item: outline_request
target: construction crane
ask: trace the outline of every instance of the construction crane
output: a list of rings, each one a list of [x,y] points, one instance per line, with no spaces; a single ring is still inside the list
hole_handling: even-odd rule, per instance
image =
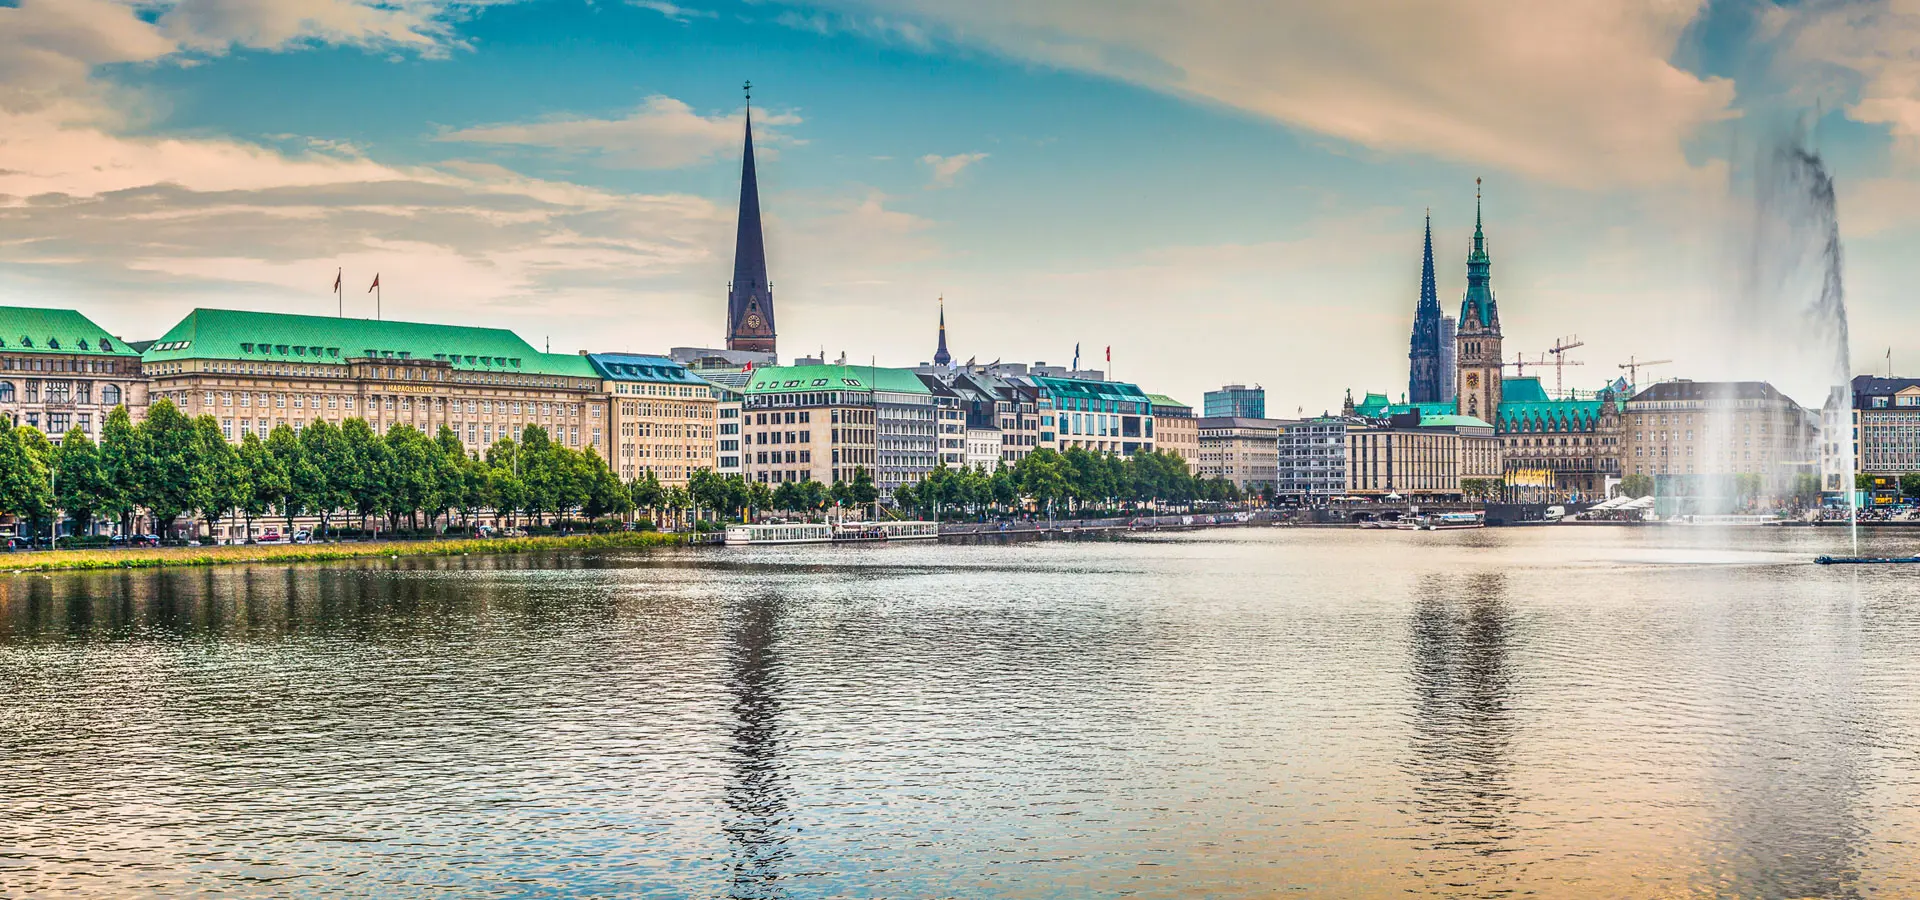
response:
[[[1565,357],[1566,352],[1586,345],[1575,335],[1557,339],[1553,347],[1549,348],[1548,353],[1552,354],[1556,377],[1555,396],[1564,396],[1563,375],[1563,368],[1570,365],[1575,366],[1584,365],[1583,362],[1570,360]]]
[[[1640,368],[1672,363],[1672,359],[1665,359],[1646,361],[1640,361],[1631,355],[1627,364],[1618,364],[1618,368],[1627,371],[1630,383],[1635,387],[1639,387],[1639,380],[1637,374],[1638,369]]]

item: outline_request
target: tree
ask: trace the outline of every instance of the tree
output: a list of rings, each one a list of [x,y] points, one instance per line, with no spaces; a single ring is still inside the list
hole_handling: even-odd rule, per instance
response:
[[[663,505],[666,491],[650,469],[628,484],[629,493],[636,508],[646,510],[650,518],[654,516],[655,511]]]
[[[287,465],[254,433],[249,431],[243,435],[238,455],[241,468],[246,472],[247,491],[238,505],[245,518],[245,540],[251,543],[253,536],[253,522],[256,517],[265,515],[268,510],[288,508],[292,485],[291,474]],[[286,441],[293,442],[289,428]]]
[[[762,511],[775,507],[773,490],[765,482],[756,481],[747,483],[747,505],[750,511],[750,517]]]
[[[114,407],[103,424],[100,457],[102,476],[111,489],[101,510],[117,519],[123,534],[132,528],[131,518],[137,504],[135,483],[138,476],[139,460],[142,454],[139,434],[132,422],[127,408],[123,405]]]
[[[150,405],[146,419],[138,427],[138,453],[134,460],[132,484],[134,499],[153,515],[156,530],[164,537],[171,531],[175,522],[182,513],[195,508],[194,484],[192,480],[195,437],[194,426],[171,401],[164,398]]]
[[[207,525],[208,534],[210,539],[219,521],[240,503],[249,490],[235,448],[226,439],[217,420],[212,415],[203,415],[193,420],[193,433],[189,479],[191,499],[188,508],[196,510]]]
[[[1636,473],[1622,478],[1620,485],[1620,493],[1625,496],[1637,499],[1653,495],[1654,491],[1654,481],[1652,477],[1644,474]]]
[[[116,491],[107,477],[102,452],[84,432],[76,428],[68,433],[54,452],[53,461],[55,505],[64,510],[74,524],[73,533],[82,534],[89,532],[95,515],[112,508]]]
[[[339,466],[329,477],[339,479],[347,498],[364,525],[368,518],[385,512],[390,495],[387,486],[387,447],[363,419],[354,418],[344,421],[341,428],[342,451]]]
[[[287,469],[290,488],[281,509],[288,518],[289,529],[294,509],[303,509],[319,517],[322,534],[327,531],[335,511],[346,508],[353,502],[350,487],[354,464],[347,446],[344,430],[324,420],[314,420],[294,436],[290,429],[276,428],[265,443],[278,464]]]
[[[36,522],[50,514],[53,508],[53,494],[51,482],[51,448],[37,428],[22,425],[11,428],[0,427],[0,511],[10,512],[25,522]]]
[[[1898,482],[1902,495],[1910,499],[1920,499],[1920,473],[1909,473],[1901,475]]]
[[[590,472],[586,493],[587,499],[582,510],[590,520],[609,515],[621,515],[634,509],[634,499],[611,469],[594,450],[590,449],[582,456]]]
[[[782,482],[772,493],[772,503],[775,508],[785,511],[794,512],[803,509],[804,499],[800,494],[797,482]]]
[[[879,492],[868,470],[863,466],[856,466],[852,476],[852,482],[849,492],[850,499],[856,506],[867,506],[877,501]]]

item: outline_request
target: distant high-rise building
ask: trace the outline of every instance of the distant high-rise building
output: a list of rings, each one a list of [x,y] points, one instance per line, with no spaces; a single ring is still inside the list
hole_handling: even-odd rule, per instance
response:
[[[1265,390],[1257,385],[1250,388],[1244,385],[1233,384],[1224,386],[1219,390],[1206,392],[1203,396],[1203,410],[1207,418],[1228,417],[1259,419],[1265,418]]]
[[[1454,373],[1457,369],[1457,348],[1455,343],[1457,326],[1457,320],[1451,315],[1442,317],[1440,332],[1440,363],[1438,368],[1442,393],[1440,401],[1444,403],[1454,403],[1457,398],[1457,380]]]
[[[1412,403],[1442,402],[1445,398],[1444,381],[1452,381],[1452,370],[1442,368],[1443,354],[1442,332],[1443,319],[1438,299],[1432,243],[1431,217],[1429,212],[1426,223],[1420,291],[1411,335],[1408,401]]]
[[[746,124],[733,282],[729,285],[727,350],[776,353],[774,310],[762,232],[749,107]]]

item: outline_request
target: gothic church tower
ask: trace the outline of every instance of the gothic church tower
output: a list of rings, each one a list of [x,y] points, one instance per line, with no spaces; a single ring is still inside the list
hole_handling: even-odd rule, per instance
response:
[[[776,352],[773,300],[765,255],[752,137],[749,105],[746,121],[742,176],[737,229],[734,278],[729,287],[727,349],[771,353]]]
[[[1456,329],[1457,409],[1460,414],[1495,423],[1502,400],[1502,335],[1496,299],[1490,284],[1490,263],[1482,224],[1479,179],[1476,179],[1476,225],[1467,262],[1468,283]]]
[[[1431,217],[1429,212],[1426,224],[1420,293],[1410,341],[1408,400],[1413,403],[1437,403],[1446,399],[1442,379],[1453,379],[1453,373],[1439,370],[1443,353],[1441,346],[1442,317],[1437,294],[1431,230]]]

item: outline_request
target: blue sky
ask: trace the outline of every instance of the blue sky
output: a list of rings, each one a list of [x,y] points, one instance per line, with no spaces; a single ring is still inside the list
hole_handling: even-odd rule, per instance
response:
[[[912,364],[930,355],[935,302],[944,295],[958,355],[1065,363],[1077,341],[1090,360],[1112,344],[1115,375],[1188,399],[1224,381],[1265,383],[1276,414],[1336,407],[1345,388],[1402,391],[1423,213],[1433,210],[1443,300],[1458,302],[1476,176],[1485,178],[1488,229],[1511,357],[1576,333],[1588,342],[1570,383],[1602,384],[1629,355],[1677,360],[1659,375],[1770,377],[1812,402],[1822,374],[1758,350],[1799,333],[1787,302],[1756,305],[1740,286],[1751,160],[1819,109],[1812,137],[1837,176],[1858,366],[1920,353],[1912,338],[1920,123],[1920,16],[1898,3],[1566,3],[1523,7],[1473,0],[1428,5],[1048,0],[634,3],[620,0],[0,0],[0,297],[10,303],[78,306],[126,337],[152,336],[198,304],[331,312],[334,268],[361,287],[380,271],[390,317],[501,324],[559,349],[654,350],[720,340],[738,174],[740,82],[751,78],[783,349]],[[1783,320],[1728,349],[1727,332],[1750,330],[1758,307]]]

